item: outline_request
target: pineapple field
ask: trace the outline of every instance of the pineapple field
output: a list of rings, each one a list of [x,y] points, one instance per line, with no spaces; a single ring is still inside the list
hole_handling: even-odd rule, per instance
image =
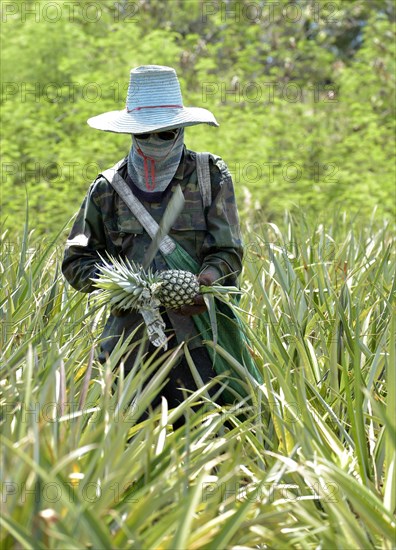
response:
[[[26,226],[20,237],[2,233],[0,269],[1,291],[1,451],[2,481],[1,548],[8,549],[264,549],[391,549],[395,547],[396,385],[395,243],[393,226],[372,217],[362,226],[340,213],[322,225],[299,212],[274,223],[244,223],[245,252],[241,299],[234,308],[249,339],[248,347],[263,380],[260,384],[216,342],[208,342],[242,379],[249,395],[226,406],[219,406],[208,394],[208,385],[189,395],[179,407],[169,411],[166,401],[145,420],[137,421],[163,383],[179,355],[184,352],[195,377],[200,373],[183,345],[147,357],[140,351],[132,373],[112,370],[132,344],[121,340],[104,366],[97,361],[100,334],[111,304],[105,289],[96,296],[80,294],[69,287],[59,271],[64,243],[63,231],[51,240],[38,239]],[[132,286],[156,292],[163,283],[152,273],[147,281]],[[186,425],[174,431],[171,423],[183,415]]]

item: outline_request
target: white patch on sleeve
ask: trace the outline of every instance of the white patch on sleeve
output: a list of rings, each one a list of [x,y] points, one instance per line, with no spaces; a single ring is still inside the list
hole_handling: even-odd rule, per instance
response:
[[[83,234],[79,234],[72,238],[73,239],[68,239],[66,242],[66,248],[68,248],[72,246],[86,247],[88,244],[88,237]]]

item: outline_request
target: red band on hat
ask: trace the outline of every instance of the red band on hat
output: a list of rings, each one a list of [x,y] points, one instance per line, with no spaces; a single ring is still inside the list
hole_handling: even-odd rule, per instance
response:
[[[143,109],[163,108],[183,108],[183,105],[157,105],[155,106],[142,106],[134,108],[130,110],[126,107],[127,112],[129,113],[135,111],[137,111]]]

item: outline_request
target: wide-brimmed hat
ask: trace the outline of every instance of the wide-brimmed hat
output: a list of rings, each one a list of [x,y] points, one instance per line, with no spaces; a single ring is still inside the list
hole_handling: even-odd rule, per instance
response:
[[[100,130],[119,133],[134,134],[154,132],[179,127],[184,127],[204,123],[214,126],[219,126],[213,114],[207,109],[195,107],[184,107],[179,82],[175,70],[171,67],[151,65],[137,67],[131,70],[125,109],[107,112],[91,118],[87,121],[90,126]]]

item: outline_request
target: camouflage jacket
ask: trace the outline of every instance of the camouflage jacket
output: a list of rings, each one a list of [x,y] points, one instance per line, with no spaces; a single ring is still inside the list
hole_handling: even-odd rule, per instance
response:
[[[218,157],[210,157],[210,171],[212,194],[212,204],[204,209],[197,179],[196,154],[185,148],[180,164],[171,183],[163,193],[145,193],[134,186],[127,173],[127,159],[120,163],[118,171],[131,187],[134,193],[155,220],[159,222],[177,184],[181,186],[186,202],[183,210],[169,233],[170,237],[179,243],[200,265],[202,271],[207,267],[216,267],[224,284],[235,285],[241,270],[243,250],[232,179],[224,161]],[[126,257],[138,263],[142,262],[151,239],[142,226],[107,180],[100,174],[90,187],[78,213],[67,242],[62,267],[63,275],[75,289],[85,292],[96,290],[90,279],[95,276],[100,254],[105,256],[106,252],[118,257]],[[107,322],[102,337],[112,337],[102,348],[109,353],[122,333],[128,334],[142,322],[141,315],[134,311],[120,317],[111,315]],[[192,348],[200,345],[192,319],[167,311],[178,341],[190,341]],[[153,271],[168,269],[163,257],[159,251],[151,264]]]

